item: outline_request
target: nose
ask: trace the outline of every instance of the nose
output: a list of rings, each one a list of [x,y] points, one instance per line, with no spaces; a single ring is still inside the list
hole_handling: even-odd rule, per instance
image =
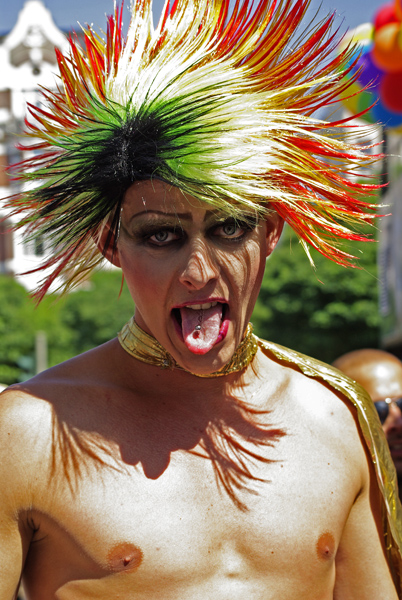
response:
[[[391,403],[389,407],[389,414],[383,426],[383,428],[387,436],[398,435],[402,436],[402,414],[400,409],[395,403]]]
[[[191,291],[201,289],[211,281],[217,278],[219,273],[219,269],[213,252],[204,241],[197,239],[189,244],[189,251],[185,258],[185,263],[182,269],[180,277],[180,282]]]

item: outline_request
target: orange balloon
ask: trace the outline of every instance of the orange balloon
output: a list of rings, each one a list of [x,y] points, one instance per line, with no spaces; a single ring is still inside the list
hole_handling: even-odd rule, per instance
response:
[[[374,45],[372,51],[372,58],[377,67],[387,72],[396,72],[402,70],[402,50],[399,43],[399,35],[401,27],[401,23],[389,23],[374,32]]]
[[[395,0],[394,4],[394,8],[396,16],[398,17],[401,22],[402,20],[402,1],[400,0]]]

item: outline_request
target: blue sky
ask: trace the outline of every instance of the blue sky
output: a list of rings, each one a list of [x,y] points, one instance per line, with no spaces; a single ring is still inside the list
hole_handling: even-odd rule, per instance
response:
[[[51,11],[56,24],[60,28],[65,30],[75,27],[78,20],[81,24],[92,23],[98,28],[105,29],[105,14],[109,14],[113,9],[113,0],[44,0],[46,7]],[[321,3],[321,14],[336,10],[338,17],[339,24],[344,23],[344,27],[352,28],[361,23],[371,21],[378,8],[387,3],[376,0],[312,0],[312,7],[317,9]],[[17,15],[26,0],[0,0],[0,34],[10,31],[16,21]],[[159,14],[164,0],[154,0],[155,13]],[[129,0],[126,0],[126,5],[129,6]]]

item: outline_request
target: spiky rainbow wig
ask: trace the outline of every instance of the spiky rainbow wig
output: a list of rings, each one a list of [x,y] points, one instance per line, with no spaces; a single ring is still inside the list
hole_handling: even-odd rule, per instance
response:
[[[156,30],[152,20],[152,0],[135,0],[126,38],[122,32],[122,8],[115,7],[114,16],[108,18],[107,35],[97,35],[90,26],[84,32],[85,45],[81,46],[77,35],[71,36],[69,55],[57,54],[61,77],[56,91],[43,90],[44,108],[30,105],[26,133],[35,141],[28,148],[34,155],[19,165],[18,178],[29,183],[28,190],[12,198],[9,204],[20,217],[17,227],[27,226],[28,236],[43,234],[53,241],[53,257],[39,268],[49,270],[36,296],[40,299],[59,275],[66,291],[103,260],[94,241],[107,220],[117,232],[119,211],[126,190],[134,181],[160,179],[221,210],[236,214],[247,209],[264,214],[271,206],[289,223],[307,249],[306,242],[340,264],[348,265],[353,257],[339,246],[340,239],[366,239],[359,226],[375,218],[374,204],[366,204],[363,197],[376,186],[359,184],[347,177],[351,170],[370,160],[359,147],[345,141],[345,121],[328,124],[311,116],[318,109],[332,104],[347,87],[344,76],[353,51],[350,47],[334,57],[333,50],[338,40],[331,30],[333,14],[296,37],[310,0],[237,0],[229,14],[229,0],[175,0],[171,6],[167,0]]]

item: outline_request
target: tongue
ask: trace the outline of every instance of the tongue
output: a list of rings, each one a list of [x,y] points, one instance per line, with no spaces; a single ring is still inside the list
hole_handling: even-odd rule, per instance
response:
[[[222,305],[218,302],[217,305],[208,309],[202,310],[195,310],[185,307],[180,309],[182,322],[182,329],[184,341],[188,349],[195,354],[205,354],[214,346],[218,339],[221,326],[222,312]],[[200,329],[195,329],[198,325]]]

